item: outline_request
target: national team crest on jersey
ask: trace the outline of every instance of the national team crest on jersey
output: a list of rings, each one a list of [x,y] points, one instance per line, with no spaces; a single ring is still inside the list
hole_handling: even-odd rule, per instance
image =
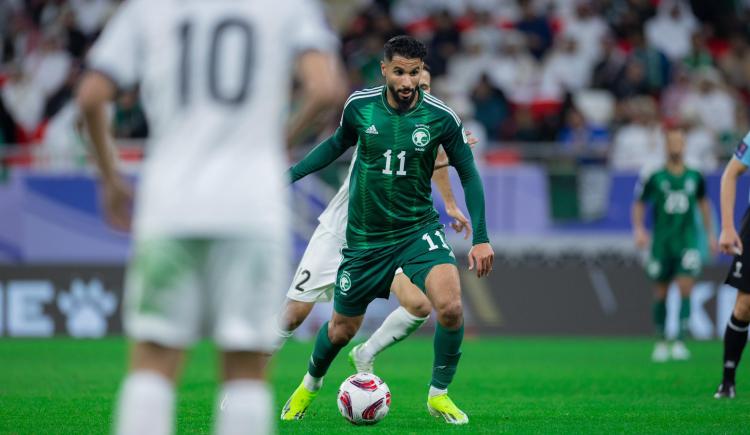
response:
[[[430,133],[428,129],[424,127],[417,127],[412,134],[412,140],[418,152],[419,151],[423,151],[425,147],[429,144],[431,138]]]
[[[351,280],[350,275],[348,271],[343,271],[339,279],[339,286],[341,290],[342,293],[346,293],[351,287]]]

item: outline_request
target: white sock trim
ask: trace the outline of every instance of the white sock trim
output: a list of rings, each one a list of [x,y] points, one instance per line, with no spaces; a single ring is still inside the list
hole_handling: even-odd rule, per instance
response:
[[[728,327],[738,332],[745,332],[749,330],[750,325],[746,325],[745,327],[740,327],[734,324],[730,318],[728,321]]]
[[[306,373],[303,379],[303,384],[307,390],[313,392],[318,391],[322,387],[323,381],[323,377],[318,378],[314,377],[308,373]]]
[[[446,389],[442,389],[435,387],[431,385],[429,389],[428,396],[428,397],[432,397],[444,394],[447,394],[447,387]]]
[[[406,318],[410,320],[415,323],[418,322],[424,322],[429,319],[429,314],[424,317],[419,317],[410,313],[407,309],[402,306],[400,306],[394,311],[402,311]]]

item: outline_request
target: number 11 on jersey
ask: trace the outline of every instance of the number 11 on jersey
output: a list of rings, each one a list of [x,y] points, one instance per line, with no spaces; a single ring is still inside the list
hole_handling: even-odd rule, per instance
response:
[[[396,175],[406,175],[405,165],[405,161],[406,151],[402,151],[396,155],[399,161],[399,168],[396,172]],[[385,169],[382,170],[382,174],[391,175],[394,173],[391,169],[391,162],[392,150],[388,150],[382,155],[386,158],[385,165]]]

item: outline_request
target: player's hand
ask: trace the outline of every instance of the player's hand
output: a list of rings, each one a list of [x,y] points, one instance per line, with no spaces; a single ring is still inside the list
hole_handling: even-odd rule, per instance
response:
[[[725,229],[723,228],[720,234],[719,241],[719,248],[722,253],[729,255],[740,255],[743,251],[743,247],[742,242],[734,228]]]
[[[713,234],[710,234],[708,238],[709,249],[712,256],[715,256],[719,251],[719,247],[718,242],[716,238]]]
[[[465,131],[467,138],[467,142],[472,149],[475,147],[475,146],[479,141],[476,137],[472,136],[472,132],[469,130],[465,130]]]
[[[102,188],[102,198],[106,220],[114,227],[123,231],[129,231],[131,224],[131,214],[133,199],[133,195],[131,187],[119,177],[118,177],[111,180],[104,181]]]
[[[446,207],[446,213],[455,220],[449,224],[457,233],[461,233],[465,229],[466,233],[464,237],[465,240],[469,238],[472,233],[472,229],[469,221],[461,211],[460,209],[454,206],[455,207]]]
[[[636,228],[634,231],[635,244],[638,249],[644,249],[648,247],[650,240],[649,234],[645,229],[641,228]]]
[[[476,270],[477,277],[481,278],[488,275],[492,271],[492,267],[494,259],[494,251],[489,243],[482,243],[473,246],[468,254],[469,270]]]

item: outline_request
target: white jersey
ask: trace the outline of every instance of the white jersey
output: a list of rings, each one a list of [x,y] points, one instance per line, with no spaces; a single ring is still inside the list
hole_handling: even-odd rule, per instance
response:
[[[140,83],[141,96],[151,133],[147,155],[141,175],[134,220],[136,237],[195,235],[228,235],[264,229],[267,234],[285,231],[288,223],[287,188],[284,127],[293,63],[298,54],[306,50],[332,51],[336,49],[336,38],[326,25],[316,2],[309,0],[222,0],[200,1],[168,0],[127,0],[118,10],[91,51],[88,61],[90,67],[107,75],[121,88],[128,88]]]
[[[357,155],[356,150],[354,151],[347,175],[341,187],[318,218],[321,225],[328,231],[344,242],[346,239],[346,232],[348,216],[349,193],[348,195],[349,182]]]

